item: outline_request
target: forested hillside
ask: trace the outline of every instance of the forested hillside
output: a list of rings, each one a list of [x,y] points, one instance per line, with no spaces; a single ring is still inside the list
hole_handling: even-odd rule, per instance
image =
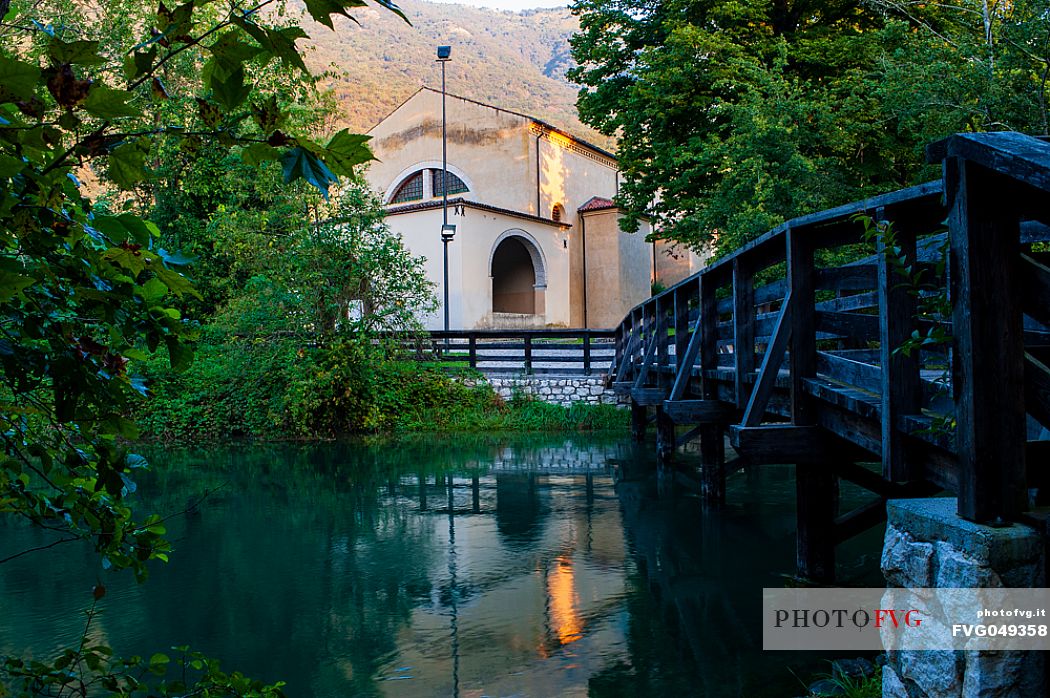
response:
[[[369,129],[423,84],[440,87],[440,70],[434,59],[437,44],[453,45],[453,59],[447,66],[447,91],[542,118],[584,138],[608,146],[612,141],[580,123],[575,108],[577,89],[564,78],[571,64],[568,38],[578,27],[577,20],[565,8],[533,10],[517,13],[458,5],[405,0],[399,3],[412,26],[386,11],[372,6],[353,12],[360,25],[341,18],[335,21],[335,32],[316,24],[304,23],[313,40],[306,60],[315,71],[331,71],[333,76],[322,81],[333,88],[340,103],[340,125],[359,131]]]

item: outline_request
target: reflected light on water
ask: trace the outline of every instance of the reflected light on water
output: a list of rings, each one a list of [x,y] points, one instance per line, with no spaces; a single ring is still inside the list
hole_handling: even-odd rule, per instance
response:
[[[566,556],[559,556],[555,560],[547,581],[547,592],[550,598],[552,625],[560,647],[578,641],[583,636],[584,624],[578,611],[579,599],[574,583],[574,575],[572,559]]]

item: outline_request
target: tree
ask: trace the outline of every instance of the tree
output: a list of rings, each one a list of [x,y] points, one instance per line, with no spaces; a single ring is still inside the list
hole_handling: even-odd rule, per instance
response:
[[[643,212],[651,215],[656,233],[703,248],[716,240],[719,253],[727,252],[785,219],[932,178],[921,147],[956,130],[985,128],[1046,129],[1036,117],[1045,113],[1048,59],[1045,2],[996,3],[959,0],[954,5],[854,0],[739,3],[734,0],[577,0],[572,10],[580,16],[581,32],[571,40],[578,67],[569,76],[583,86],[577,101],[582,120],[608,135],[617,135],[623,176],[618,201],[630,214],[622,219],[629,227]]]
[[[310,207],[313,219],[300,218],[284,233],[276,235],[269,231],[244,234],[241,222],[229,215],[216,231],[221,238],[228,234],[243,237],[242,245],[254,250],[244,291],[232,295],[215,320],[242,337],[307,335],[316,341],[325,341],[337,335],[370,344],[379,332],[400,332],[421,330],[419,317],[436,309],[436,296],[422,266],[423,258],[413,258],[400,239],[387,228],[380,202],[361,179],[347,181],[332,202],[317,201]]]
[[[190,362],[193,327],[174,305],[179,298],[198,293],[182,271],[186,257],[158,246],[158,226],[136,214],[134,194],[149,193],[157,150],[171,143],[190,150],[212,144],[240,154],[247,163],[278,162],[287,181],[303,180],[324,192],[370,157],[365,137],[341,131],[323,144],[293,129],[290,116],[266,85],[267,67],[280,62],[306,72],[294,42],[307,35],[279,12],[277,0],[220,4],[198,0],[146,9],[131,2],[86,6],[85,15],[125,12],[122,20],[58,23],[36,12],[71,6],[84,10],[83,3],[0,2],[0,336],[0,411],[4,460],[0,464],[0,512],[54,532],[52,547],[74,541],[90,541],[106,569],[129,568],[143,580],[150,560],[166,560],[169,548],[160,516],[136,520],[127,501],[144,458],[127,451],[122,440],[136,438],[136,426],[126,418],[129,404],[147,393],[134,364],[164,347],[176,369]],[[100,689],[130,695],[150,673],[164,675],[168,657],[128,663],[111,657],[107,648],[87,642],[45,665],[9,657],[0,673],[15,693],[85,695]],[[212,695],[274,693],[280,690],[220,672],[216,663],[187,653],[184,661]],[[364,5],[363,0],[306,0],[312,17],[331,28],[333,16]],[[108,210],[96,209],[86,179],[98,178],[120,190]],[[124,27],[146,35],[137,44],[112,38]],[[163,695],[186,692],[179,678],[153,689]],[[96,601],[106,593],[101,584],[94,591]],[[198,69],[173,70],[183,62]],[[401,14],[388,0],[378,3]]]

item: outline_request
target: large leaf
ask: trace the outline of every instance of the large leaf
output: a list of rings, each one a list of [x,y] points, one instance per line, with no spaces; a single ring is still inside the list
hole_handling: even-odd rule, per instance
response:
[[[251,88],[244,84],[244,68],[239,66],[227,75],[219,76],[220,70],[216,69],[212,77],[211,84],[215,99],[226,111],[232,111],[242,103],[251,92]]]
[[[110,153],[109,160],[109,175],[121,188],[128,189],[144,179],[148,173],[145,166],[145,160],[148,154],[148,143],[145,148],[140,142],[133,142],[119,146]]]
[[[360,7],[365,6],[364,0],[305,0],[305,4],[308,11],[315,20],[331,29],[334,29],[332,15],[341,15],[350,19],[356,22],[356,20],[345,10],[350,7]]]
[[[125,103],[133,97],[128,91],[118,90],[101,85],[94,85],[88,93],[87,97],[82,104],[83,108],[91,114],[102,119],[111,119],[142,115],[140,110]]]
[[[22,290],[36,282],[35,278],[5,271],[0,271],[0,300],[7,301],[19,294]]]
[[[200,294],[193,286],[189,279],[175,271],[174,271],[161,266],[153,269],[157,277],[177,296],[181,297],[187,293],[198,298],[202,298]]]
[[[343,129],[334,135],[327,145],[324,155],[325,162],[335,174],[342,176],[349,176],[353,174],[353,167],[375,159],[371,151],[366,144],[371,137],[366,135],[350,133],[347,129]]]
[[[40,70],[35,66],[0,55],[0,100],[6,101],[27,100],[32,97],[40,77]]]
[[[298,146],[287,151],[282,157],[284,177],[285,182],[289,183],[298,179],[303,179],[319,189],[327,199],[330,186],[338,181],[338,177],[332,172],[318,156],[302,147]]]
[[[107,60],[98,54],[99,41],[80,40],[69,42],[65,42],[52,37],[48,49],[48,54],[57,65],[65,63],[92,66],[104,64]]]
[[[250,166],[255,167],[265,161],[276,160],[280,157],[280,153],[276,148],[264,143],[254,143],[244,148],[241,152],[241,157],[244,162]]]

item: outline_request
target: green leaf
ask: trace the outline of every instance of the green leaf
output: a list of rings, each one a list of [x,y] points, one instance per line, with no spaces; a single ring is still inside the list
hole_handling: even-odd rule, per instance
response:
[[[241,152],[241,158],[247,164],[253,167],[257,166],[265,161],[276,160],[280,157],[280,152],[275,148],[267,144],[261,143],[256,143],[244,148]]]
[[[331,29],[334,29],[333,21],[331,16],[336,14],[341,15],[357,22],[357,20],[347,13],[346,8],[351,7],[360,7],[365,6],[364,0],[305,0],[305,4],[308,11],[315,20]]]
[[[324,155],[325,162],[336,175],[347,176],[353,175],[353,167],[375,159],[373,154],[366,144],[370,136],[350,133],[347,129],[343,129],[334,135],[327,145]]]
[[[102,119],[111,119],[142,115],[140,110],[125,103],[134,96],[127,91],[110,88],[103,85],[94,85],[90,90],[87,97],[82,104],[83,108],[91,114]]]
[[[30,99],[33,95],[41,75],[38,67],[0,55],[0,100],[10,102]]]
[[[0,177],[8,178],[13,177],[23,170],[26,164],[23,159],[4,154],[0,154]]]
[[[0,271],[0,300],[7,301],[20,294],[22,290],[35,283],[37,279],[27,276],[6,271]]]
[[[148,173],[145,166],[145,161],[148,154],[149,142],[136,141],[119,146],[110,153],[109,160],[109,175],[121,188],[128,189],[147,177]]]
[[[144,270],[146,266],[146,257],[141,250],[133,249],[126,247],[114,247],[106,251],[103,255],[103,259],[130,272],[133,277],[136,276]]]
[[[198,298],[203,298],[189,279],[175,271],[159,266],[153,270],[157,277],[177,296],[181,297],[185,294],[189,294]]]
[[[157,48],[154,46],[145,52],[137,51],[130,54],[124,59],[124,72],[126,77],[129,81],[133,81],[146,74],[151,70],[157,54]]]
[[[48,49],[48,54],[57,65],[66,63],[79,65],[92,66],[104,64],[107,60],[98,54],[99,41],[80,40],[69,42],[65,42],[52,37]]]
[[[284,180],[287,184],[302,178],[320,190],[327,200],[329,187],[338,181],[338,177],[324,164],[318,156],[301,146],[297,146],[284,153],[282,157]]]
[[[180,343],[178,339],[174,337],[166,337],[165,342],[168,349],[171,368],[176,371],[180,372],[187,369],[192,363],[194,354],[192,348],[184,344]]]
[[[226,111],[232,111],[242,103],[251,92],[251,88],[244,84],[244,68],[239,66],[227,76],[218,77],[218,73],[223,71],[217,70],[213,72],[211,83],[215,99]]]

